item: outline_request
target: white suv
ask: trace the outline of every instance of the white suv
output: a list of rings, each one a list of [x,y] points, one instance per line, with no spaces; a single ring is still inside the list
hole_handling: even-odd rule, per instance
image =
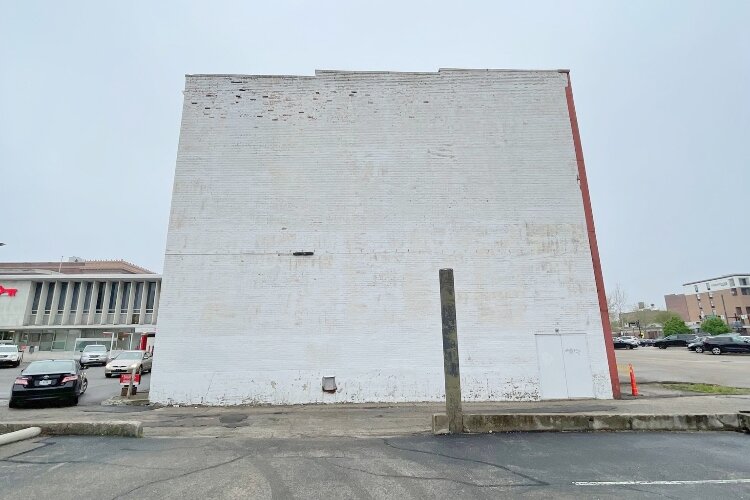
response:
[[[8,365],[18,367],[21,363],[23,359],[23,352],[19,350],[16,345],[0,344],[0,365]]]

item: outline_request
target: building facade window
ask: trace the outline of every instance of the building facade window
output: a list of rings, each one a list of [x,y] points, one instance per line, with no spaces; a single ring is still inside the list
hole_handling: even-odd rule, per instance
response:
[[[83,305],[83,312],[88,313],[90,309],[91,299],[92,294],[93,290],[93,282],[85,282],[85,289]]]
[[[108,308],[109,313],[115,313],[115,307],[117,296],[118,286],[118,282],[110,282],[110,294]]]
[[[96,302],[96,312],[102,312],[104,306],[103,301],[104,303],[104,298],[106,282],[98,282],[99,286],[98,291]]]
[[[734,278],[731,278],[728,280],[729,284],[730,287],[734,287],[735,286],[735,282]]]
[[[121,312],[126,313],[128,308],[131,288],[132,284],[131,282],[123,282],[123,288],[121,306]]]
[[[698,286],[699,285],[694,285],[694,289],[696,293],[697,293],[699,289]]]
[[[135,311],[140,311],[141,304],[143,296],[143,288],[144,282],[137,282],[135,285],[135,289],[134,302],[133,306]]]
[[[148,310],[152,310],[154,306],[155,300],[156,282],[148,282],[148,291],[146,309]]]
[[[34,285],[34,295],[32,305],[32,313],[36,313],[38,309],[42,290],[44,284],[40,282],[36,282]]]
[[[60,285],[60,292],[57,306],[59,313],[63,312],[65,301],[66,296],[68,291],[68,282],[59,282],[58,285]]]
[[[77,311],[79,306],[78,301],[79,303],[80,290],[83,283],[81,282],[74,282],[73,287],[71,301],[71,311]]]
[[[731,291],[731,295],[736,296],[737,294],[737,290],[736,288],[732,288]]]
[[[741,294],[744,295],[750,295],[750,288],[741,288]]]
[[[47,285],[47,295],[44,307],[45,313],[49,312],[51,310],[52,306],[54,291],[55,283],[50,281]]]
[[[748,279],[746,278],[739,278],[739,284],[742,286],[747,286],[748,284]]]

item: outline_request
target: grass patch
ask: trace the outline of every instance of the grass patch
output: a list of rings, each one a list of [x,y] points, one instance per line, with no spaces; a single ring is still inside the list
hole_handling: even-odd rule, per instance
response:
[[[686,391],[711,394],[728,395],[739,395],[750,394],[750,388],[741,388],[710,384],[696,383],[664,383],[663,386],[670,389],[682,391]]]

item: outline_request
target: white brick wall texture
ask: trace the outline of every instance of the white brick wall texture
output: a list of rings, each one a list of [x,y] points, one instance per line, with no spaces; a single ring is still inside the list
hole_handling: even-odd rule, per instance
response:
[[[547,365],[538,334],[576,334],[584,343],[576,378],[593,397],[611,399],[612,395],[565,90],[567,75],[554,71],[441,70],[435,73],[316,72],[315,76],[196,75],[187,77],[164,272],[150,399],[160,403],[229,404],[438,401],[444,398],[443,364],[438,269],[455,269],[460,360],[464,401],[544,399],[539,377]],[[336,376],[337,393],[323,393],[320,382],[323,376]],[[314,256],[292,256],[298,251],[313,251]]]

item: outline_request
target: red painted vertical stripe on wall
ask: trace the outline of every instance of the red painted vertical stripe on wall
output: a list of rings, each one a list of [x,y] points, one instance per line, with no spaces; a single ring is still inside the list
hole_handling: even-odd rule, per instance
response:
[[[576,157],[580,187],[582,195],[596,285],[598,296],[602,324],[613,394],[616,399],[621,399],[620,386],[612,337],[612,333],[604,285],[603,276],[597,242],[592,208],[587,180],[580,136],[569,73],[565,71],[568,81],[566,89],[566,95]]]

